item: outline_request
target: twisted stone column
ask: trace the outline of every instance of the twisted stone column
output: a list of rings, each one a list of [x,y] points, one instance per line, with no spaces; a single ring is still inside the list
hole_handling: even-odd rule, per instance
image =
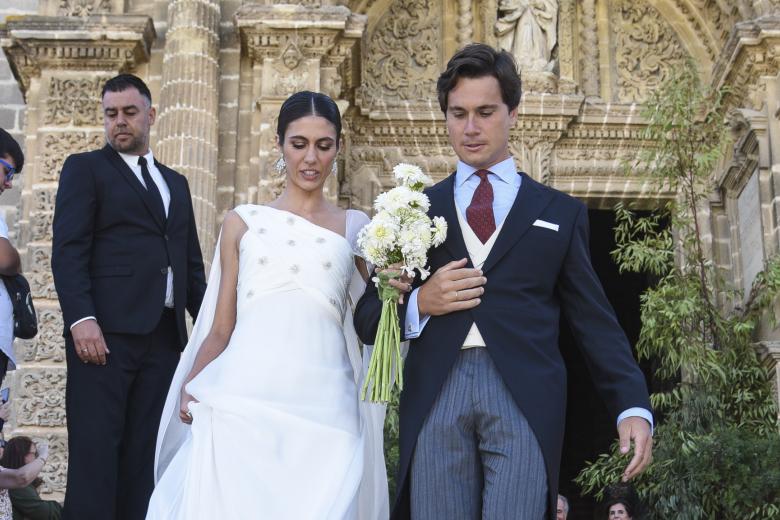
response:
[[[163,63],[160,108],[158,122],[158,139],[155,150],[161,161],[186,176],[189,181],[199,236],[205,259],[210,259],[213,253],[213,245],[216,241],[216,194],[218,147],[218,107],[219,97],[218,72],[220,4],[218,0],[171,0],[168,10],[168,26]]]
[[[586,95],[600,95],[600,81],[599,54],[596,11],[595,0],[582,0],[581,7],[581,14],[580,49],[582,50],[581,59],[581,85]]]

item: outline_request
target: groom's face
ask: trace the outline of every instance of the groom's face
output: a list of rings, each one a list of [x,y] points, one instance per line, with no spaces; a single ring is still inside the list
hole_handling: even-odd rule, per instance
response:
[[[488,168],[510,156],[508,144],[510,130],[517,120],[517,108],[510,111],[502,98],[498,81],[493,75],[476,78],[460,78],[455,87],[449,92],[446,119],[450,143],[460,160],[477,169]]]

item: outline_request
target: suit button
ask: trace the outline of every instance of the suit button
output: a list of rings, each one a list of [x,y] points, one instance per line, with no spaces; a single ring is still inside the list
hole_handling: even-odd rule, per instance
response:
[[[164,234],[164,239],[167,241],[169,241],[169,238],[167,234],[165,236]]]
[[[160,272],[162,273],[160,274],[166,275],[168,273],[168,269],[166,268],[161,268]]]

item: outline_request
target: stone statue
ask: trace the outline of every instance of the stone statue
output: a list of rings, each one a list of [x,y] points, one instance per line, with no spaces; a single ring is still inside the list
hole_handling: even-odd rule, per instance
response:
[[[558,4],[557,0],[500,0],[498,6],[498,16],[495,26],[495,33],[498,38],[498,46],[512,53],[517,61],[519,68],[523,71],[551,71],[555,65],[552,59],[552,53],[557,41],[557,30]]]

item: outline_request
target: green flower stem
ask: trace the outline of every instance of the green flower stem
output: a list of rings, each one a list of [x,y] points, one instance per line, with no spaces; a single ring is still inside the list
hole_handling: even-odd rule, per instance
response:
[[[361,391],[361,399],[365,400],[368,392],[368,400],[372,402],[386,403],[390,400],[394,388],[398,387],[399,393],[403,386],[401,349],[400,351],[400,330],[398,317],[397,304],[400,297],[400,292],[389,284],[390,279],[399,277],[401,273],[379,273],[378,295],[382,303],[382,309],[373,351],[369,365],[368,372]],[[371,384],[370,392],[367,391]],[[395,372],[397,377],[393,378]]]

